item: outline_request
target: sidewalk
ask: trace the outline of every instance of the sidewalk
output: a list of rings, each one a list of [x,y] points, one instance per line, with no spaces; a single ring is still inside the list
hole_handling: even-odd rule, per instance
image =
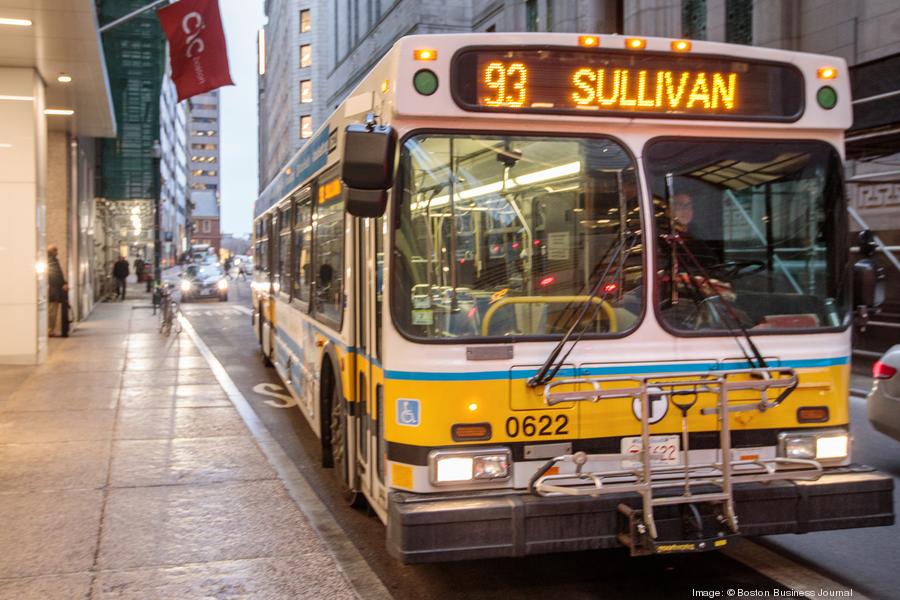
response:
[[[348,580],[288,493],[188,335],[162,337],[157,332],[158,320],[147,307],[150,296],[134,283],[125,302],[100,303],[70,338],[50,340],[49,360],[37,367],[0,367],[0,598],[328,598],[332,600],[356,597]]]

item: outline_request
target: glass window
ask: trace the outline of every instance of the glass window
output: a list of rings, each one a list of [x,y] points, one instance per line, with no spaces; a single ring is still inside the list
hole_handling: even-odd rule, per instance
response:
[[[545,0],[545,11],[546,31],[551,32],[553,31],[553,24],[554,18],[553,11],[554,7],[553,4],[553,0]]]
[[[752,44],[753,37],[752,32],[753,0],[726,0],[726,42],[730,43],[747,44]]]
[[[343,266],[344,244],[344,207],[340,179],[334,178],[323,182],[318,186],[313,260],[315,282],[314,311],[317,317],[336,326],[340,327],[343,309]]]
[[[526,0],[525,4],[526,12],[526,31],[530,32],[534,32],[538,31],[538,20],[539,22],[537,0]]]
[[[707,13],[706,0],[682,0],[682,36],[688,39],[705,40],[707,33]]]
[[[312,103],[312,89],[310,80],[302,80],[300,83],[300,99],[301,103]]]
[[[411,337],[447,339],[505,336],[560,335],[570,328],[585,304],[590,304],[577,327],[588,335],[619,333],[633,328],[642,312],[640,250],[625,232],[641,232],[634,162],[620,145],[609,139],[558,138],[479,135],[426,134],[405,141],[401,155],[403,186],[393,250],[392,313],[399,328]],[[594,288],[601,291],[592,298]]]
[[[292,214],[292,210],[289,208],[281,212],[280,222],[280,248],[278,266],[278,271],[280,278],[281,289],[284,293],[289,294],[291,290],[291,252]]]
[[[311,13],[310,9],[300,10],[300,33],[306,33],[311,31]]]
[[[306,44],[300,46],[300,67],[303,68],[310,67],[312,60],[311,49],[311,45]]]
[[[846,249],[848,232],[842,197],[841,162],[834,149],[825,143],[777,141],[718,141],[693,139],[651,142],[645,156],[657,219],[656,252],[659,282],[658,307],[665,325],[679,331],[734,330],[740,325],[752,331],[817,328],[842,326],[848,314]]]
[[[312,117],[307,115],[300,117],[300,136],[303,140],[311,137],[313,132],[312,127]]]
[[[294,234],[294,260],[295,268],[293,281],[294,289],[293,296],[304,302],[309,302],[310,295],[312,236],[311,204],[308,197],[296,205],[296,218]]]

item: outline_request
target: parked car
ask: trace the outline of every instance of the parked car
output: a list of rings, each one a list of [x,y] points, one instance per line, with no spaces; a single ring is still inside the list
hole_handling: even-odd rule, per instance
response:
[[[879,431],[900,441],[900,343],[890,348],[873,366],[873,386],[867,398],[868,417],[874,428]]]
[[[181,301],[185,302],[208,298],[217,298],[224,303],[228,298],[228,282],[221,264],[215,263],[189,265],[182,275],[181,286]]]

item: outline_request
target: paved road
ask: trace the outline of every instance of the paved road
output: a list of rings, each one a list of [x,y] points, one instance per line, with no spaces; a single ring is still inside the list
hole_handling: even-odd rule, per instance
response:
[[[474,561],[434,565],[403,566],[387,555],[384,549],[384,528],[376,516],[344,506],[338,489],[327,471],[318,467],[319,453],[317,441],[289,396],[285,395],[275,372],[262,365],[250,319],[248,285],[233,284],[228,303],[206,302],[182,306],[192,325],[215,354],[262,421],[307,480],[377,575],[397,599],[473,599],[493,595],[509,599],[542,598],[552,595],[575,599],[697,598],[697,591],[738,589],[749,590],[787,589],[746,565],[718,553],[632,559],[622,550],[586,552],[522,558]],[[777,539],[771,545],[805,560],[819,561],[799,540],[807,540],[814,546],[821,537]],[[850,573],[839,572],[838,576],[860,588]],[[862,543],[860,553],[871,560],[873,553]],[[885,528],[877,534],[886,538],[898,532]],[[859,538],[872,538],[871,530],[859,532]],[[842,543],[839,552],[848,553],[847,545]],[[797,573],[806,573],[805,569],[791,567]],[[833,563],[844,561],[844,553],[839,560],[828,558]],[[880,584],[866,589],[881,590]],[[825,534],[836,540],[838,534]],[[893,594],[879,594],[884,599]]]
[[[897,557],[900,550],[900,523],[893,526],[811,534],[806,536],[770,536],[767,540],[773,548],[808,564],[822,565],[820,570],[873,598],[900,598],[900,574],[897,567]],[[894,514],[900,514],[900,443],[874,430],[867,420],[865,399],[855,395],[851,400],[851,433],[853,437],[853,457],[855,462],[870,465],[894,477]],[[869,378],[855,378],[854,388],[868,388],[871,384]]]

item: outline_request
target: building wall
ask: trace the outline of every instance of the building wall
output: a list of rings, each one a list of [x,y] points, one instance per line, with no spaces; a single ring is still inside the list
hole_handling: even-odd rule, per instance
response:
[[[4,267],[4,282],[0,290],[0,363],[34,364],[42,361],[46,353],[47,320],[46,277],[35,265],[46,262],[44,232],[46,213],[47,134],[44,114],[44,85],[37,72],[30,68],[0,68],[0,95],[22,97],[28,100],[0,100],[0,123],[4,124],[0,136],[0,196],[4,217],[0,222],[0,262]]]
[[[175,87],[170,77],[170,68],[167,61],[167,66],[161,89],[160,102],[160,180],[161,238],[162,250],[161,264],[164,269],[174,265],[180,255],[188,250],[188,241],[186,237],[187,206],[189,194],[187,171],[188,167],[187,119],[186,112],[187,102],[178,102]]]

